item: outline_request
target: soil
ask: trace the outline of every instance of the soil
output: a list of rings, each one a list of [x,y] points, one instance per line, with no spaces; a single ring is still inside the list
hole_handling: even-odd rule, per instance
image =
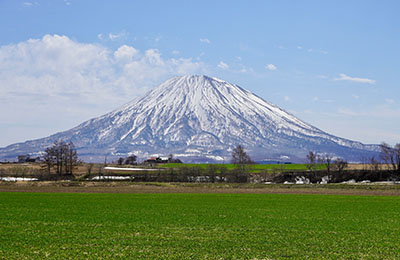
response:
[[[142,183],[120,182],[81,182],[60,181],[56,182],[0,182],[0,192],[51,192],[74,193],[251,193],[266,194],[270,193],[289,194],[326,194],[349,195],[369,195],[400,196],[400,185],[373,185],[369,184],[361,185],[360,184],[354,185],[347,184],[343,185],[327,184],[329,185],[280,185],[274,184],[262,185],[240,184],[228,184],[174,183]]]

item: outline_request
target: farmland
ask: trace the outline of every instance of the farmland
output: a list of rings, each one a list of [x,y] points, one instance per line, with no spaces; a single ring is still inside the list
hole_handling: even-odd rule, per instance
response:
[[[303,171],[307,170],[306,164],[249,164],[251,165],[247,165],[247,166],[251,172],[257,172],[269,170],[284,171]],[[167,164],[161,165],[158,167],[167,168],[179,168],[177,169],[184,167],[199,167],[205,169],[211,165],[220,167],[222,166],[227,168],[227,170],[232,170],[238,167],[238,165],[232,164],[185,164],[173,163],[169,163]],[[325,169],[325,166],[321,164],[317,164],[316,169],[321,170],[321,169]]]
[[[0,198],[0,258],[9,259],[37,259],[41,258],[64,259],[103,259],[118,258],[141,259],[395,259],[400,258],[400,196],[372,196],[309,195],[289,194],[117,194],[53,193],[24,193],[2,192]]]
[[[251,172],[272,171],[270,170],[283,171],[297,171],[295,170],[302,171],[308,170],[305,164],[252,164],[247,166]],[[0,170],[6,172],[12,172],[18,175],[21,175],[23,171],[27,174],[40,171],[42,165],[38,164],[0,164]],[[163,169],[179,169],[185,167],[196,168],[196,167],[200,168],[205,169],[210,166],[221,167],[226,167],[227,170],[232,170],[238,167],[237,165],[231,164],[194,164],[169,163],[165,164],[160,164],[156,166],[156,168]],[[76,175],[81,176],[87,173],[87,169],[89,164],[82,164],[77,167],[74,172]],[[93,164],[93,173],[97,173],[99,169],[105,166],[102,164]],[[325,169],[325,165],[317,165],[317,170]],[[127,174],[127,172],[121,171],[111,171],[121,174]],[[120,167],[122,166],[110,164],[110,166],[115,166]],[[138,168],[143,168],[143,166],[139,164]],[[136,167],[134,166],[127,166],[130,167]]]

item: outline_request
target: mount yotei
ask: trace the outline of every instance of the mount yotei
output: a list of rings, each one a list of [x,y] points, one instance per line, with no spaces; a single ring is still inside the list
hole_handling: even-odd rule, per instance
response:
[[[308,152],[326,153],[352,161],[376,155],[377,145],[365,145],[359,142],[351,141],[328,134],[315,127],[310,125],[250,92],[238,86],[219,79],[200,75],[171,78],[141,97],[108,114],[89,120],[74,128],[45,138],[15,144],[0,149],[0,159],[12,159],[21,154],[38,154],[58,140],[71,141],[75,144],[80,157],[85,160],[100,161],[106,156],[110,159],[134,153],[140,158],[156,155],[167,155],[171,153],[187,162],[192,161],[229,161],[232,149],[239,144],[243,145],[254,161],[271,160],[303,161]]]

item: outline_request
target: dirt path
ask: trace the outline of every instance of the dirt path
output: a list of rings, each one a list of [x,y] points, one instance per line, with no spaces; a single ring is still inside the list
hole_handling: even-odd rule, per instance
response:
[[[261,194],[276,193],[301,194],[327,194],[350,195],[375,195],[400,196],[400,185],[361,185],[344,185],[340,186],[328,185],[306,185],[302,186],[296,185],[263,185],[265,186],[244,184],[242,185],[225,185],[221,184],[217,185],[170,183],[153,184],[147,183],[111,182],[16,182],[12,183],[0,182],[0,192],[52,192],[75,193],[257,193]]]

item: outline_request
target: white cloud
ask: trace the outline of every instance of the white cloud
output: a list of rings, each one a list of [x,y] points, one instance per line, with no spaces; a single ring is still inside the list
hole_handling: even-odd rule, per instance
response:
[[[277,67],[273,64],[267,64],[265,68],[268,70],[273,71],[277,69]]]
[[[114,52],[114,57],[118,60],[131,60],[134,56],[139,54],[139,51],[136,49],[130,46],[126,45],[122,45],[118,50]]]
[[[172,54],[177,55],[180,53],[178,50],[174,50],[173,49]]]
[[[175,75],[194,74],[207,74],[207,67],[204,63],[187,58],[165,59],[158,49],[152,49],[140,51],[132,46],[122,45],[115,51],[97,44],[80,43],[65,36],[53,35],[46,35],[40,39],[33,39],[15,44],[0,46],[0,110],[8,113],[0,113],[0,134],[11,130],[3,127],[4,124],[13,125],[21,124],[21,118],[24,118],[24,124],[42,126],[42,136],[66,129],[92,117],[102,114],[118,107],[134,98],[168,78]],[[20,132],[25,136],[17,140],[8,139],[7,143],[29,139],[29,129]],[[55,130],[55,126],[61,127]]]
[[[284,96],[284,100],[287,102],[289,102],[291,100],[289,96]]]
[[[205,38],[200,38],[200,42],[210,44],[211,42],[209,39]]]
[[[229,68],[229,65],[227,64],[222,61],[221,60],[217,66],[222,69],[225,70]]]
[[[347,75],[342,73],[343,74],[339,74],[340,77],[339,78],[335,78],[334,80],[339,81],[350,81],[359,83],[374,84],[376,83],[376,80],[365,78],[363,78],[351,77]]]
[[[385,102],[389,104],[394,104],[395,102],[395,100],[393,99],[388,99],[390,98],[386,99],[385,98]]]

